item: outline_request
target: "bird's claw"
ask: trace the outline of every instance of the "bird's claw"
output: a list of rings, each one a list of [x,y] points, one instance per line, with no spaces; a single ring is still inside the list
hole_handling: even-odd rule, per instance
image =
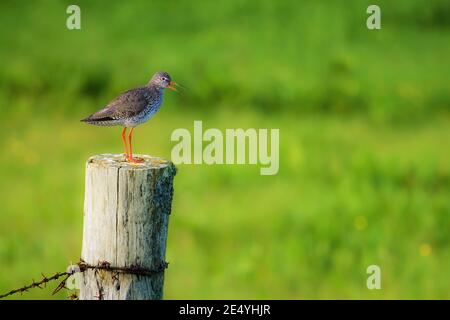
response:
[[[141,158],[127,157],[126,160],[127,162],[136,164],[139,163],[143,163],[145,160]]]

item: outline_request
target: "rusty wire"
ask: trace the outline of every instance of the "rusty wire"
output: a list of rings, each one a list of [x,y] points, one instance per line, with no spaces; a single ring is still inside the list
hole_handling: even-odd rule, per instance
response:
[[[63,276],[67,276],[53,292],[53,294],[54,294],[59,291],[63,287],[59,288],[63,282],[65,286],[65,282],[70,275],[69,273],[65,272],[57,272],[57,273],[50,277],[46,277],[43,273],[42,276],[43,277],[41,281],[36,282],[32,278],[32,283],[28,285],[26,285],[20,288],[12,290],[4,294],[0,295],[0,299],[17,293],[21,293],[26,292],[30,289],[34,288],[38,288],[43,289],[42,285],[45,287],[47,283],[53,280],[56,280]]]
[[[117,277],[116,273],[132,274],[135,275],[148,276],[163,272],[168,266],[168,262],[162,261],[158,267],[154,269],[149,269],[134,265],[127,267],[122,267],[112,266],[108,261],[101,261],[96,265],[90,265],[81,259],[77,264],[69,266],[68,271],[64,272],[58,272],[47,278],[43,273],[41,281],[36,282],[33,278],[31,284],[15,289],[0,295],[0,299],[1,299],[14,294],[28,292],[29,289],[38,288],[43,289],[48,282],[56,280],[62,277],[65,277],[52,292],[53,296],[63,288],[67,289],[66,284],[67,279],[73,274],[78,272],[82,273],[89,269],[97,271],[102,270],[113,272],[113,277]],[[75,299],[78,297],[74,294],[71,294],[68,299]],[[99,293],[99,299],[102,299],[102,293]]]

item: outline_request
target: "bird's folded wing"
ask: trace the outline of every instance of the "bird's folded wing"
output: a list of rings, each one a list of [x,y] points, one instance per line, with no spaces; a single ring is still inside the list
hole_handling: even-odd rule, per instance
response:
[[[144,110],[148,102],[148,98],[144,91],[146,89],[136,88],[125,92],[109,103],[106,107],[84,119],[88,121],[107,121],[124,119],[133,117],[137,115]]]

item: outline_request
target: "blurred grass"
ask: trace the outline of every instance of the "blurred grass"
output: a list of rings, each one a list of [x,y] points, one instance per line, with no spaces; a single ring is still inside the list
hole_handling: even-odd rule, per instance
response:
[[[82,31],[68,31],[65,27],[67,1],[0,2],[0,150],[0,293],[28,282],[31,278],[65,269],[69,262],[77,260],[81,251],[84,162],[92,153],[121,152],[120,128],[98,128],[79,124],[78,119],[96,110],[125,89],[145,83],[155,70],[166,70],[190,89],[183,95],[167,94],[164,108],[150,123],[136,129],[135,151],[170,157],[172,129],[192,126],[194,120],[204,120],[204,127],[227,128],[280,128],[280,173],[275,176],[260,176],[257,166],[179,166],[169,236],[166,298],[449,298],[450,240],[449,166],[450,134],[449,45],[450,5],[447,1],[399,1],[382,1],[382,31],[368,31],[365,26],[367,1],[327,2],[301,1],[228,1],[209,3],[202,1],[180,1],[175,3],[134,1],[130,3],[79,1],[82,12]],[[366,288],[366,267],[372,263],[382,267],[382,290],[372,292]],[[66,292],[52,297],[49,290],[33,290],[19,298],[65,298]]]

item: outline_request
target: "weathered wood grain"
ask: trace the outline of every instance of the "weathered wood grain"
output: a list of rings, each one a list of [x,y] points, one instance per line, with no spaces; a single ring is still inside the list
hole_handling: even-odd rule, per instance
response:
[[[86,164],[86,179],[84,213],[84,228],[81,258],[90,265],[96,265],[102,261],[107,261],[111,266],[124,267],[137,266],[152,270],[159,269],[165,257],[169,218],[173,193],[173,180],[176,170],[172,163],[163,159],[140,155],[136,155],[146,160],[141,164],[131,164],[123,161],[123,155],[107,155],[92,156]],[[83,273],[80,291],[80,299],[106,299],[119,300],[142,299],[163,299],[164,272],[148,276],[116,273],[105,270],[88,270]]]

